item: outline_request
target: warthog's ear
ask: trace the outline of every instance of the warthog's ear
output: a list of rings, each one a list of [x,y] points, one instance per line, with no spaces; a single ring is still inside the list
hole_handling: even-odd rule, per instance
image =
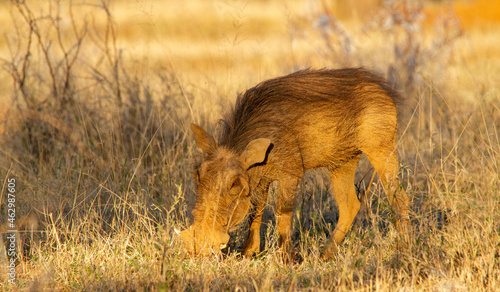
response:
[[[212,153],[215,149],[216,147],[216,143],[213,137],[207,133],[206,133],[204,129],[199,126],[195,124],[191,124],[191,129],[193,133],[195,140],[197,146],[205,152],[208,153]]]
[[[252,141],[248,144],[243,152],[240,157],[242,161],[246,166],[248,168],[254,164],[261,163],[265,161],[267,152],[271,144],[271,140],[264,138],[260,138]]]

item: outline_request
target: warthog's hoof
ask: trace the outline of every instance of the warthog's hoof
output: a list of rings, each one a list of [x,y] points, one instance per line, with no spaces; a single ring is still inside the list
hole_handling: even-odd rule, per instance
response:
[[[242,255],[247,258],[251,258],[259,254],[260,252],[260,250],[258,249],[245,249],[242,251]]]
[[[303,258],[302,257],[295,249],[291,248],[292,249],[285,250],[280,251],[280,256],[282,263],[286,265],[293,264],[300,264],[303,262]]]
[[[407,234],[410,230],[410,222],[409,218],[405,217],[407,218],[402,218],[397,221],[396,222],[396,228],[400,234]]]
[[[333,242],[329,241],[325,247],[325,248],[321,254],[320,258],[324,261],[334,259],[338,251],[338,248],[335,242]]]

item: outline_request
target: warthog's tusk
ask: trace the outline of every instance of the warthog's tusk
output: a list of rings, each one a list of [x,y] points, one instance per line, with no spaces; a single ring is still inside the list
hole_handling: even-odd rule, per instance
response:
[[[174,228],[174,230],[175,234],[180,235],[181,235],[181,231],[176,228]]]
[[[221,250],[227,247],[227,244],[220,244],[220,248]]]

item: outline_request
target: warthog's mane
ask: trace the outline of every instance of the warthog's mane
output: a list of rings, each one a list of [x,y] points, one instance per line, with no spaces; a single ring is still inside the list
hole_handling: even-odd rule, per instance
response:
[[[218,143],[240,153],[251,140],[264,137],[272,140],[278,130],[292,126],[294,118],[303,114],[310,108],[310,104],[314,102],[319,111],[323,107],[334,115],[349,117],[354,115],[361,110],[364,104],[353,100],[361,95],[354,93],[365,85],[369,86],[378,85],[378,89],[391,97],[396,106],[403,102],[401,95],[387,84],[384,78],[362,68],[349,68],[345,69],[331,70],[326,69],[314,70],[309,69],[300,71],[284,76],[265,81],[239,95],[234,106],[225,115],[220,124],[222,125]],[[342,106],[332,108],[332,100],[341,102]],[[388,102],[386,99],[379,102]]]

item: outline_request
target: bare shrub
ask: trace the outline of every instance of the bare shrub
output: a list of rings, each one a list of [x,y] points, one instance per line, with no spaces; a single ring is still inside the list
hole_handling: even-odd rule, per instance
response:
[[[425,17],[423,10],[425,4],[423,0],[386,0],[380,9],[372,12],[372,17],[363,17],[368,20],[362,26],[360,22],[353,24],[339,20],[334,10],[324,0],[311,2],[310,10],[299,23],[312,23],[311,27],[306,26],[300,37],[316,39],[319,35],[321,41],[316,49],[317,53],[321,60],[331,66],[338,67],[366,66],[385,73],[391,83],[409,95],[414,94],[423,84],[424,79],[437,79],[450,60],[455,41],[462,34],[462,30],[456,17],[450,7],[446,15],[438,18],[435,24],[435,33],[430,40],[425,35],[423,24]],[[374,47],[368,43],[379,36],[383,40],[374,51]]]
[[[111,233],[140,221],[143,229],[160,224],[171,224],[174,217],[183,220],[185,211],[184,194],[190,188],[189,173],[189,146],[186,139],[185,122],[194,117],[180,101],[191,101],[193,97],[184,91],[174,75],[167,70],[158,74],[143,74],[136,72],[116,43],[116,28],[107,1],[98,1],[95,5],[52,0],[38,10],[23,1],[12,1],[12,20],[17,30],[7,38],[11,54],[10,58],[2,59],[2,69],[8,72],[12,79],[12,106],[5,121],[9,121],[0,153],[1,164],[9,168],[13,160],[12,173],[22,182],[21,213],[37,212],[47,230],[48,240],[57,246],[63,241],[73,239],[86,242],[92,238],[91,233]],[[75,236],[75,225],[98,226]],[[99,24],[92,15],[104,15],[105,23]],[[10,169],[1,168],[0,173],[6,173]]]

